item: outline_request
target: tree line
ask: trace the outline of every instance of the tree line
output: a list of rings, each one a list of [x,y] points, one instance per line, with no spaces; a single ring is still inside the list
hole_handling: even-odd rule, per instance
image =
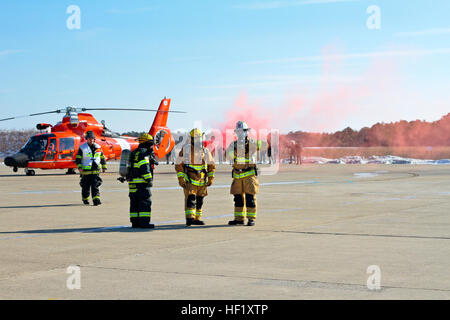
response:
[[[385,123],[377,123],[371,127],[365,127],[359,130],[354,130],[349,127],[333,133],[313,133],[301,131],[289,132],[284,138],[288,140],[293,140],[300,143],[305,147],[386,147],[409,146],[450,146],[450,113],[438,120],[439,121],[430,122],[418,120],[408,122],[403,120],[397,122]]]
[[[397,122],[387,123],[377,123],[371,127],[365,127],[359,130],[354,130],[349,127],[333,133],[316,133],[300,131],[290,132],[285,135],[281,135],[281,148],[286,143],[293,140],[305,147],[388,147],[407,146],[411,147],[416,146],[450,146],[450,112],[437,121],[429,122],[418,120],[408,122],[403,120]],[[36,130],[0,130],[0,156],[17,152],[27,141],[31,136],[37,133]],[[142,132],[131,131],[123,133],[123,135],[138,137]]]
[[[5,154],[15,153],[22,148],[31,136],[37,133],[37,130],[0,130],[0,157],[2,153]]]

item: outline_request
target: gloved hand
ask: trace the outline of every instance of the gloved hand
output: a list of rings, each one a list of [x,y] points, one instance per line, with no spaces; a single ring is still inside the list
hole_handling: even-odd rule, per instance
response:
[[[179,177],[178,179],[179,185],[183,188],[187,187],[186,186],[186,182],[184,178],[185,177]]]
[[[214,180],[214,177],[209,177],[206,185],[207,187],[211,186]]]

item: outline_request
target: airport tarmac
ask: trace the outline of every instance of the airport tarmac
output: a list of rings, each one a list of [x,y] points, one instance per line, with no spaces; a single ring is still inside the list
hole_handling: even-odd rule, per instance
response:
[[[450,165],[283,165],[276,175],[260,176],[257,223],[254,227],[226,225],[233,215],[233,204],[229,189],[231,178],[229,165],[219,165],[214,187],[210,189],[204,207],[205,226],[186,227],[184,223],[183,195],[172,166],[162,165],[156,168],[153,192],[152,220],[156,225],[155,230],[136,230],[129,227],[127,184],[117,182],[117,164],[109,164],[110,172],[104,175],[101,190],[102,206],[82,206],[78,175],[65,175],[63,171],[37,171],[36,176],[28,177],[21,172],[14,174],[10,168],[0,165],[0,299],[450,299]],[[81,289],[68,289],[68,266],[79,266]],[[369,278],[372,285],[377,278],[381,286],[380,290],[369,290],[367,283]],[[378,266],[380,273],[367,273],[369,266]]]

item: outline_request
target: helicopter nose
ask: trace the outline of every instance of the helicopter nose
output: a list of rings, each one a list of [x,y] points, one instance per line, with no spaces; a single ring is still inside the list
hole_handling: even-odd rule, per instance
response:
[[[26,167],[28,164],[28,157],[26,154],[22,153],[18,153],[12,156],[9,156],[4,159],[4,163],[6,166],[17,167]]]
[[[7,166],[16,166],[16,162],[14,158],[10,156],[6,157],[4,160],[4,164]]]

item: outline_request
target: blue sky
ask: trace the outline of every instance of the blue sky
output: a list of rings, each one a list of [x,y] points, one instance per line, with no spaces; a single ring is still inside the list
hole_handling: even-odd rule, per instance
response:
[[[90,107],[156,107],[164,96],[172,97],[172,109],[189,111],[186,115],[174,114],[169,115],[169,126],[174,129],[191,127],[195,121],[202,120],[206,126],[222,120],[227,109],[235,107],[236,101],[245,96],[247,103],[263,109],[283,133],[292,130],[330,131],[351,127],[357,129],[380,121],[411,120],[419,119],[434,121],[450,111],[450,23],[448,19],[450,1],[402,0],[314,0],[246,1],[242,0],[160,1],[91,1],[79,0],[27,1],[1,1],[0,9],[0,118],[57,109],[70,105]],[[153,114],[109,112],[96,112],[97,120],[105,119],[111,129],[121,132],[128,130],[147,130],[153,119]],[[0,129],[31,128],[38,122],[56,123],[59,119],[58,114],[10,121],[0,123]],[[69,30],[66,25],[68,5],[78,5],[81,10],[81,30]],[[365,11],[371,4],[381,8],[381,29],[369,30],[365,24],[370,15]],[[284,112],[287,105],[300,100],[302,105],[289,107],[293,113],[288,116]]]

